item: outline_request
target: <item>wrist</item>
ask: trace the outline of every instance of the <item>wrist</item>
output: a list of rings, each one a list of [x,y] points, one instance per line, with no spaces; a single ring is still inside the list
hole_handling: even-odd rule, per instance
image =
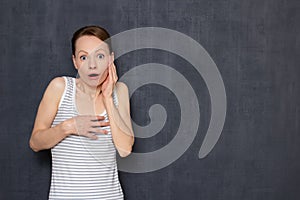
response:
[[[56,126],[54,128],[65,137],[69,136],[71,134],[70,130],[70,126],[69,121],[64,121],[62,122]]]
[[[113,99],[111,95],[107,97],[104,97],[103,101],[105,105],[108,105],[113,102]]]

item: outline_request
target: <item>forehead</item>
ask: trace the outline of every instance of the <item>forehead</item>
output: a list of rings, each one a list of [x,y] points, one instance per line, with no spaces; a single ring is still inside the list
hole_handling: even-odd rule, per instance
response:
[[[81,36],[81,37],[77,39],[76,44],[76,52],[77,52],[82,50],[87,52],[91,52],[98,49],[109,50],[107,44],[98,38],[94,36],[90,36],[84,35],[86,36]]]

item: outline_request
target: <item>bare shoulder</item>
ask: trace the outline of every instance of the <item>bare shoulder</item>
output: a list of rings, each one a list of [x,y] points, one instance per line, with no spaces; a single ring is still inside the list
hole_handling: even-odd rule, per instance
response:
[[[123,82],[117,82],[116,85],[117,93],[120,94],[126,95],[127,94],[128,96],[128,89],[127,85]]]
[[[129,94],[127,85],[123,82],[117,82],[116,85],[116,90],[118,98],[119,99],[120,99],[119,103],[120,107],[119,105],[120,110],[122,108],[128,109],[129,105]]]
[[[49,87],[56,90],[57,91],[61,91],[61,90],[63,91],[65,87],[65,82],[63,77],[55,77],[54,80],[53,78],[49,84]]]
[[[64,91],[65,87],[65,82],[63,77],[55,77],[55,78],[51,80],[45,92],[44,96],[49,97],[51,98],[49,99],[60,99]]]

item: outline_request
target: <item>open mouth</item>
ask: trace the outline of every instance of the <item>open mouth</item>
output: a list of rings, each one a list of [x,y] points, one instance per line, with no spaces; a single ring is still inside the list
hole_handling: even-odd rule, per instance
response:
[[[92,77],[96,77],[100,75],[98,74],[90,74],[87,76]]]
[[[88,76],[90,80],[98,80],[100,75],[101,74],[97,74],[94,73],[90,74]]]

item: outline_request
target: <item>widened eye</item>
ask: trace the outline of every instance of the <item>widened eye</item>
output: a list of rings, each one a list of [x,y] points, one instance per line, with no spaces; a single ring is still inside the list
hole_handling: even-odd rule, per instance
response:
[[[105,57],[104,54],[98,54],[97,57],[99,59],[103,59]]]
[[[87,60],[87,56],[83,55],[81,57],[80,55],[80,60],[84,61]]]

